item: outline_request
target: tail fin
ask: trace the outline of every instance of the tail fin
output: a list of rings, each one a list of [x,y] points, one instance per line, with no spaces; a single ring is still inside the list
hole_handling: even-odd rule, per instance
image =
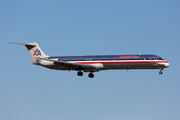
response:
[[[33,58],[34,59],[41,58],[50,57],[44,53],[39,46],[38,43],[34,42],[35,43],[29,43],[25,44],[21,43],[12,43],[8,42],[11,44],[18,44],[26,46],[26,47]]]

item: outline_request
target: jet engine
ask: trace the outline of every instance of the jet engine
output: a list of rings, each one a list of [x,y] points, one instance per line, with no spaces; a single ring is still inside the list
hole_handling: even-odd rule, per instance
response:
[[[39,61],[41,65],[46,65],[44,66],[49,65],[54,65],[54,62],[51,61],[41,60]]]
[[[38,65],[40,64],[41,65],[45,66],[50,65],[54,65],[54,62],[50,61],[42,60],[37,60],[39,59],[35,60],[31,60],[31,64]]]

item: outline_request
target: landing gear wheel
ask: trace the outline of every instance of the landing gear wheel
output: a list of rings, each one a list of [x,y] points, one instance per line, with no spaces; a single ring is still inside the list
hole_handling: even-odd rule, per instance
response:
[[[161,72],[160,70],[159,74],[163,74],[162,70]]]
[[[83,72],[80,71],[76,74],[79,76],[83,76]]]
[[[88,77],[89,75],[89,78],[93,78],[94,76],[94,74],[93,73],[89,73]]]

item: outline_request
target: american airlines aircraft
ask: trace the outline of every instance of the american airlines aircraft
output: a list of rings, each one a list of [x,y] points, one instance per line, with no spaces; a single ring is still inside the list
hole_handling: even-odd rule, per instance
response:
[[[160,70],[159,74],[162,74],[162,70],[165,68],[169,67],[169,63],[167,61],[156,55],[110,55],[90,56],[60,56],[52,57],[45,54],[40,48],[38,44],[34,42],[35,43],[25,43],[27,44],[19,43],[10,43],[13,44],[18,44],[26,46],[26,47],[30,53],[33,58],[33,60],[31,60],[31,64],[38,65],[51,69],[60,70],[74,70],[78,71],[77,75],[82,77],[83,73],[82,71],[87,72],[89,72],[89,78],[93,78],[94,76],[93,72],[97,72],[103,70],[123,69],[129,70],[130,69],[158,69]]]

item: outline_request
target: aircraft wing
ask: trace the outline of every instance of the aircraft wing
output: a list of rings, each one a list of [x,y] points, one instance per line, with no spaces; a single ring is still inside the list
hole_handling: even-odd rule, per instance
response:
[[[99,66],[88,64],[81,64],[69,62],[66,62],[54,60],[50,59],[40,58],[38,59],[49,61],[54,62],[54,64],[59,65],[61,65],[73,67],[79,69],[97,69],[98,67]]]

